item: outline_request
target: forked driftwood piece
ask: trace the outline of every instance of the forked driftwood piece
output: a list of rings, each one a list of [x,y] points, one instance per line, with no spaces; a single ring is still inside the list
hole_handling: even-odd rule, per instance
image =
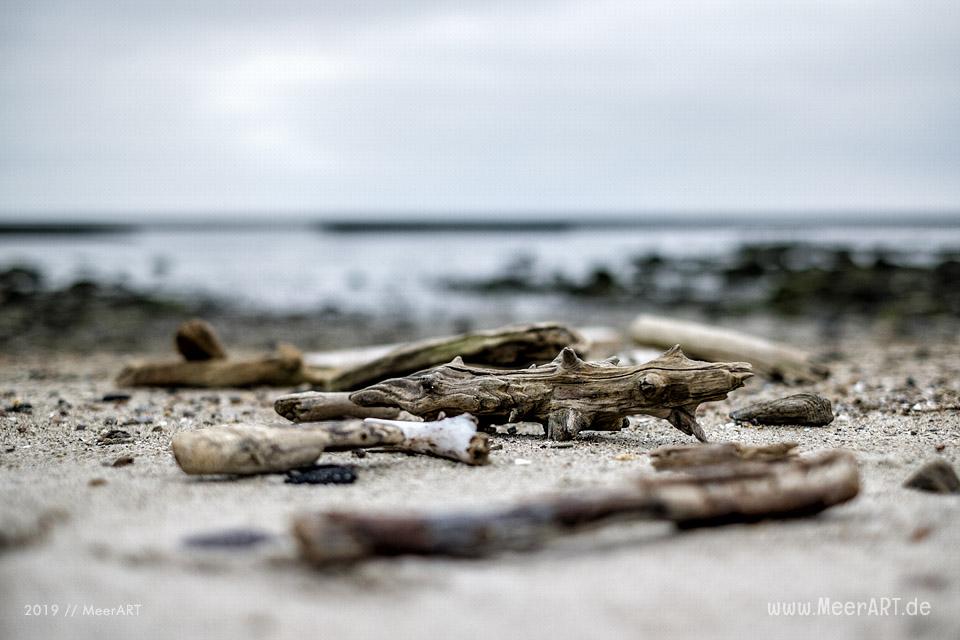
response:
[[[631,337],[638,344],[664,348],[677,343],[691,356],[711,361],[742,360],[752,364],[756,372],[774,379],[782,379],[789,382],[806,382],[821,379],[829,375],[829,368],[812,361],[809,355],[796,348],[734,331],[682,320],[642,314],[630,326]]]
[[[693,415],[700,403],[723,399],[752,375],[748,363],[706,363],[687,359],[677,346],[656,359],[641,366],[619,366],[616,358],[598,362],[583,362],[571,348],[565,348],[552,363],[521,370],[495,370],[466,365],[458,358],[446,365],[406,377],[386,381],[351,394],[350,400],[364,407],[398,407],[414,415],[430,418],[441,412],[452,414],[467,412],[496,423],[530,421],[544,423],[548,438],[555,440],[569,440],[584,430],[616,430],[625,426],[628,415],[647,414],[663,418],[685,433],[705,442],[707,437]]]
[[[384,446],[396,446],[398,450],[437,456],[473,465],[488,463],[489,441],[485,434],[478,433],[476,420],[472,416],[463,415],[433,422],[365,421],[332,422],[298,426],[284,425],[224,425],[177,433],[172,440],[172,448],[176,461],[183,471],[192,475],[244,475],[287,471],[312,464],[324,451]]]
[[[598,491],[532,500],[513,507],[484,513],[416,514],[371,514],[337,511],[299,516],[294,520],[293,531],[304,557],[318,567],[359,561],[370,557],[414,554],[477,557],[505,550],[524,550],[539,546],[554,536],[600,523],[611,518],[672,521],[681,527],[704,526],[811,515],[855,497],[859,490],[859,475],[855,459],[847,452],[832,450],[806,459],[774,463],[742,462],[698,469],[694,475],[646,478],[634,486],[617,491]]]
[[[798,445],[792,442],[786,442],[769,445],[753,446],[736,443],[713,443],[693,445],[663,446],[650,452],[651,464],[658,470],[680,470],[689,468],[743,461],[769,462],[787,459],[794,455],[793,451]]]
[[[281,345],[275,354],[249,359],[219,359],[194,362],[157,362],[129,365],[122,370],[115,383],[120,386],[201,387],[211,388],[222,387],[245,387],[262,385],[277,386],[291,386],[310,381],[310,374],[303,366],[301,353],[290,345]]]
[[[200,319],[193,319],[181,324],[175,335],[175,344],[178,351],[187,361],[202,361],[214,359],[227,359],[227,354],[214,329],[210,324]]]
[[[501,367],[517,367],[549,362],[563,347],[583,348],[583,338],[573,330],[558,324],[534,324],[521,326],[514,326],[447,337],[434,338],[402,345],[377,358],[331,374],[322,388],[332,391],[354,390],[387,379],[402,376],[447,362],[458,356],[469,362]]]
[[[274,404],[275,412],[293,422],[314,422],[355,418],[369,418],[396,419],[416,421],[421,419],[395,407],[363,407],[351,401],[349,392],[317,392],[311,391],[284,395],[277,398]]]
[[[830,424],[834,418],[830,401],[822,396],[812,393],[801,393],[769,401],[756,403],[739,410],[731,412],[730,418],[737,422],[744,422],[756,425],[781,425],[824,426]]]

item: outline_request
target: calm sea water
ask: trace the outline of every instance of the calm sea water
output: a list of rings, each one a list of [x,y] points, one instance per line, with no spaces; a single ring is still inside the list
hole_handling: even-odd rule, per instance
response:
[[[927,261],[943,250],[960,250],[960,225],[912,226],[907,222],[874,226],[817,225],[767,227],[745,224],[722,228],[646,228],[576,229],[559,231],[388,233],[336,233],[309,227],[282,230],[261,228],[146,229],[131,233],[92,235],[0,236],[0,268],[21,263],[41,268],[49,287],[63,286],[81,278],[123,283],[134,288],[177,296],[198,293],[247,306],[285,312],[312,310],[328,304],[346,310],[383,313],[385,308],[428,315],[432,309],[485,304],[482,296],[451,292],[438,285],[443,279],[481,278],[496,275],[520,257],[532,258],[534,271],[545,274],[560,273],[576,278],[599,266],[617,273],[638,256],[657,254],[665,258],[728,257],[744,244],[798,242],[863,250],[881,248],[907,253],[911,260]],[[519,296],[514,305],[528,304]]]

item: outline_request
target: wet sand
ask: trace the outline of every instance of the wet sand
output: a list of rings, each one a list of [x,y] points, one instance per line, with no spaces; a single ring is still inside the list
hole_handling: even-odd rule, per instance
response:
[[[443,460],[384,453],[323,455],[321,461],[355,465],[359,480],[348,486],[288,485],[279,474],[238,480],[201,480],[185,476],[175,465],[168,446],[175,432],[220,422],[276,419],[271,401],[282,389],[198,391],[133,390],[127,402],[101,401],[126,358],[118,354],[0,356],[0,405],[12,408],[16,400],[32,404],[32,413],[8,411],[0,419],[0,634],[4,638],[222,637],[236,638],[499,637],[734,637],[943,638],[960,636],[960,497],[926,494],[902,488],[901,483],[919,464],[938,455],[960,467],[960,347],[956,340],[904,341],[849,335],[834,345],[833,377],[810,388],[832,399],[837,419],[824,429],[736,426],[727,419],[729,409],[794,391],[755,380],[726,401],[702,406],[700,420],[713,440],[761,444],[794,439],[803,451],[845,446],[856,454],[862,466],[863,493],[852,502],[810,519],[678,532],[661,523],[622,523],[557,540],[540,550],[473,561],[411,558],[372,561],[348,570],[317,572],[302,565],[287,531],[293,513],[329,508],[479,508],[541,493],[613,485],[652,471],[646,451],[690,440],[661,420],[644,418],[618,433],[588,433],[566,448],[531,435],[497,436],[490,467],[470,468]],[[895,597],[901,612],[912,602],[929,603],[929,615],[850,615],[774,616],[767,610],[778,602],[811,602],[815,613],[822,599],[879,605]],[[273,534],[269,542],[247,550],[203,550],[186,546],[187,536],[240,527]],[[101,429],[127,430],[132,441],[111,446],[96,443]],[[96,615],[95,609],[118,608],[129,616]],[[132,465],[109,466],[121,457],[133,457]],[[798,341],[811,341],[810,332],[798,331]]]

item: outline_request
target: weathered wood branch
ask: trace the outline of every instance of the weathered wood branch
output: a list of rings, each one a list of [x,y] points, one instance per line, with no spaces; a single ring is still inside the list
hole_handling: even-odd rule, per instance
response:
[[[637,344],[663,348],[679,343],[690,356],[712,361],[742,360],[752,364],[756,372],[768,377],[793,382],[807,382],[821,379],[829,375],[829,369],[825,366],[814,362],[807,353],[790,346],[747,335],[736,331],[670,318],[642,314],[630,326],[630,335]]]
[[[478,432],[476,420],[472,416],[463,415],[433,422],[378,421],[374,420],[318,423],[298,426],[241,424],[224,425],[177,433],[172,440],[172,448],[176,461],[184,472],[193,475],[244,475],[281,472],[311,464],[326,450],[339,450],[385,446],[394,446],[400,451],[430,455],[475,465],[488,463],[489,441],[486,435]]]
[[[533,500],[505,509],[479,513],[417,514],[373,514],[336,511],[298,516],[292,528],[304,558],[319,567],[359,561],[370,557],[414,554],[477,557],[502,551],[533,549],[559,534],[596,525],[610,519],[669,520],[681,527],[714,525],[810,515],[854,498],[859,490],[859,475],[855,459],[849,453],[833,450],[802,460],[774,463],[742,462],[700,469],[693,475],[649,478],[622,490],[598,491]]]
[[[500,367],[515,367],[548,362],[564,347],[583,348],[583,338],[573,330],[558,324],[535,324],[508,327],[453,336],[429,339],[402,345],[379,357],[331,374],[323,388],[332,391],[354,390],[386,379],[402,376],[447,362],[458,356],[469,362]]]
[[[499,370],[467,366],[459,358],[446,365],[406,377],[389,380],[350,394],[350,401],[365,407],[395,407],[428,419],[441,412],[452,414],[468,412],[495,423],[530,421],[544,423],[549,439],[569,440],[583,430],[614,430],[624,426],[628,415],[647,414],[663,418],[685,433],[706,442],[706,436],[693,415],[700,403],[723,399],[731,391],[740,387],[752,375],[748,363],[710,363],[694,361],[685,357],[677,346],[656,359],[641,366],[619,366],[616,359],[590,363],[582,361],[571,348],[565,348],[552,363],[521,370]]]
[[[201,387],[211,388],[222,387],[277,386],[292,386],[310,381],[309,373],[304,368],[300,352],[290,345],[281,345],[275,354],[249,359],[216,359],[197,361],[154,362],[130,365],[124,368],[115,381],[120,386]]]
[[[736,443],[716,443],[669,446],[660,447],[650,452],[651,464],[658,470],[680,470],[690,468],[744,461],[755,461],[768,462],[787,459],[794,455],[793,451],[799,444],[791,442],[785,442],[768,445],[753,446]]]
[[[350,400],[348,392],[317,392],[312,391],[284,395],[277,398],[274,404],[275,412],[293,422],[312,422],[358,418],[373,418],[411,420],[415,421],[420,419],[396,407],[363,407]]]

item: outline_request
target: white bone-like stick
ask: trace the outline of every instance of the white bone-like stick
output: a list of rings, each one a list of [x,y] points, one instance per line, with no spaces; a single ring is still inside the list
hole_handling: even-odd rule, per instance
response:
[[[428,422],[416,422],[389,420],[376,418],[365,418],[364,424],[398,428],[403,432],[404,442],[400,447],[406,450],[457,460],[470,464],[486,464],[489,449],[486,435],[477,432],[478,423],[476,418],[469,414],[462,414],[457,416]]]

